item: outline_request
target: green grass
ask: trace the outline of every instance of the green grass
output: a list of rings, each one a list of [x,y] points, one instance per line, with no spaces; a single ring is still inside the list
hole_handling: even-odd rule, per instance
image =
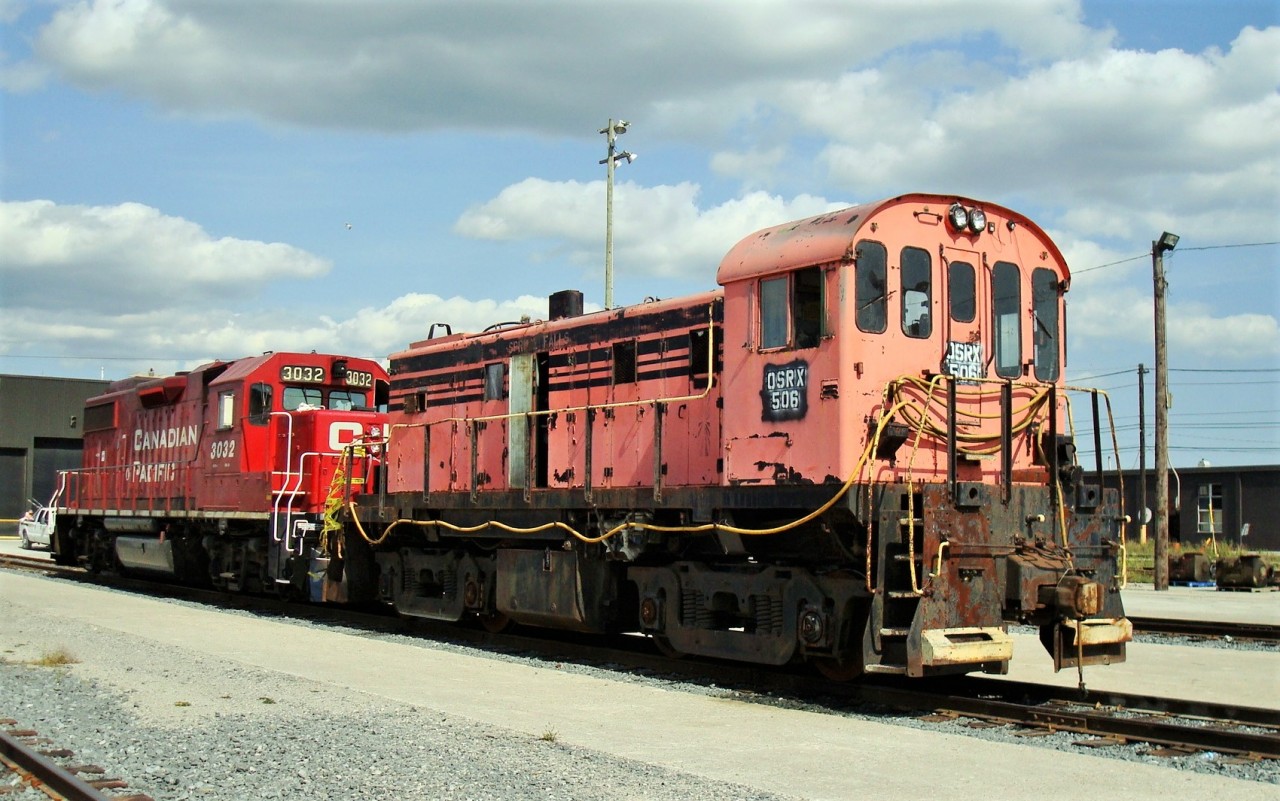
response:
[[[1154,539],[1149,539],[1144,545],[1131,540],[1127,545],[1127,569],[1129,582],[1150,583],[1154,581]],[[1204,554],[1211,564],[1221,559],[1237,558],[1242,554],[1259,552],[1254,549],[1242,548],[1232,544],[1218,543],[1216,552],[1211,542],[1184,547],[1181,543],[1173,542],[1169,548],[1169,559],[1171,564],[1177,561],[1186,553],[1199,552]],[[1262,551],[1262,557],[1267,563],[1276,566],[1280,566],[1280,553]]]

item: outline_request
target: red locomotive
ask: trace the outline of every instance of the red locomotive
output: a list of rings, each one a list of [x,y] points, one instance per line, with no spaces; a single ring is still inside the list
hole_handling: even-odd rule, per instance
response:
[[[1071,278],[1061,252],[1033,221],[999,205],[946,196],[911,194],[777,226],[746,237],[726,255],[717,272],[722,291],[582,315],[579,292],[553,295],[549,321],[501,324],[481,333],[434,336],[393,355],[385,486],[352,506],[344,553],[348,580],[378,574],[380,595],[404,614],[454,621],[473,616],[495,627],[511,622],[592,632],[641,631],[669,651],[773,664],[805,659],[831,675],[1003,672],[1014,653],[1007,623],[1036,624],[1057,667],[1122,661],[1131,631],[1118,594],[1123,515],[1116,493],[1101,490],[1101,457],[1088,475],[1076,462],[1064,380],[1064,296]]]
[[[63,472],[53,506],[57,511],[54,557],[64,562],[82,561],[92,569],[158,574],[235,590],[295,592],[318,599],[324,594],[324,561],[314,553],[324,531],[327,503],[332,531],[340,528],[335,516],[343,497],[362,490],[375,472],[376,449],[359,447],[365,440],[382,438],[389,384],[385,370],[374,360],[310,353],[272,353],[226,362],[216,361],[170,377],[134,377],[113,383],[106,393],[85,402],[83,469]]]

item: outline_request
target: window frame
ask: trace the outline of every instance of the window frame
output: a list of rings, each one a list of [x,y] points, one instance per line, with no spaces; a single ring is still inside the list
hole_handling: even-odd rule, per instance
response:
[[[887,332],[888,307],[887,277],[888,271],[887,248],[883,243],[874,240],[862,239],[855,244],[854,283],[854,316],[857,329],[865,333],[879,334]],[[878,277],[880,284],[877,295],[870,295],[877,290],[873,282]],[[878,255],[878,262],[871,259],[872,254]]]
[[[236,393],[234,390],[220,391],[218,395],[217,418],[217,430],[226,430],[234,428],[235,422],[235,397]]]
[[[925,249],[909,245],[902,248],[899,255],[899,269],[900,323],[903,334],[912,339],[929,339],[932,335],[932,323],[933,275],[931,254]],[[924,294],[924,311],[913,323],[908,323],[908,292],[913,295]],[[908,288],[908,270],[912,272],[911,278],[915,278],[921,265],[919,260],[922,256],[924,260],[924,291],[919,290],[920,282],[915,282]]]
[[[1013,262],[997,261],[992,269],[991,293],[992,297],[992,335],[996,375],[1005,378],[1021,378],[1023,374],[1022,311],[1022,296],[1021,269]],[[1001,293],[1007,288],[1013,288],[1012,300],[1002,299]],[[1014,360],[1007,359],[1007,344],[1011,340]],[[1013,332],[1007,331],[1005,326],[1012,323]],[[1011,270],[1012,282],[1006,279]]]
[[[1032,270],[1033,344],[1034,373],[1037,380],[1048,382],[1055,381],[1062,375],[1061,363],[1063,359],[1060,346],[1063,332],[1060,296],[1058,275],[1048,268],[1038,267]],[[1052,324],[1047,326],[1042,324],[1042,310],[1047,309],[1048,304],[1041,304],[1046,297],[1052,297]],[[1052,359],[1042,358],[1042,354],[1049,356],[1050,349],[1042,346],[1045,338],[1043,333],[1046,329],[1052,331],[1052,335],[1047,337],[1047,341],[1052,343]]]
[[[269,422],[270,414],[273,410],[274,388],[270,383],[259,382],[251,385],[249,389],[249,401],[248,422],[254,425],[264,425]]]
[[[952,321],[959,323],[973,323],[977,316],[977,289],[976,270],[973,264],[959,259],[948,262],[947,290],[948,298],[948,313]],[[963,316],[959,313],[962,309],[957,299],[968,303],[967,316]],[[957,291],[957,286],[962,280],[967,283],[967,299],[966,293]]]

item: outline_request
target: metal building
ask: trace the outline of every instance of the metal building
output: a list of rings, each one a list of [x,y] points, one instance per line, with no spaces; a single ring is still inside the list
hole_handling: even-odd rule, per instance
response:
[[[110,381],[10,375],[0,375],[0,532],[11,534],[31,499],[47,502],[55,487],[56,470],[80,467],[82,444],[82,418],[85,399],[103,393]]]
[[[1280,465],[1209,467],[1173,468],[1169,474],[1169,519],[1170,541],[1195,546],[1209,540],[1211,535],[1219,542],[1237,545],[1250,550],[1280,551]],[[1144,505],[1138,471],[1125,470],[1123,474],[1126,512],[1135,519],[1128,532],[1131,539],[1137,539],[1139,517]],[[1150,469],[1147,474],[1145,505],[1149,510],[1155,506],[1155,474]],[[1106,485],[1115,487],[1115,474],[1107,474]]]

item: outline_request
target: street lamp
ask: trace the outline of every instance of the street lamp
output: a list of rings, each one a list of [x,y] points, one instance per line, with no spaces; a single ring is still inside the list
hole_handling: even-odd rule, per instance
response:
[[[1176,248],[1179,236],[1164,231],[1159,239],[1152,242],[1155,331],[1155,376],[1156,476],[1154,568],[1154,590],[1167,590],[1169,585],[1169,568],[1168,471],[1169,467],[1168,440],[1168,416],[1169,398],[1167,386],[1167,373],[1168,369],[1165,309],[1165,293],[1168,285],[1164,277],[1163,254]]]
[[[605,309],[613,309],[613,233],[612,228],[613,206],[613,189],[615,164],[620,161],[631,163],[637,158],[636,154],[625,151],[615,152],[616,137],[627,132],[630,123],[622,120],[615,121],[610,119],[606,127],[598,132],[607,136],[607,156],[598,163],[607,165],[606,198],[606,238],[605,261]]]

